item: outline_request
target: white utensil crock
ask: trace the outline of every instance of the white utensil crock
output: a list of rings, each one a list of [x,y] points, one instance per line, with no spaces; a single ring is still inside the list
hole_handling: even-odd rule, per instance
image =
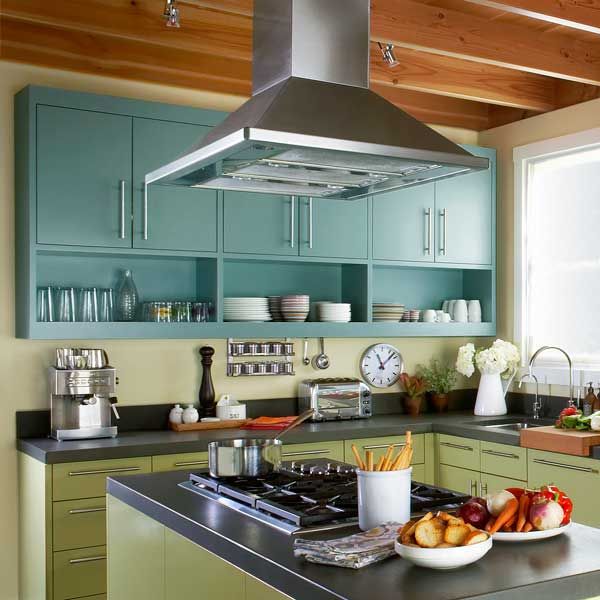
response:
[[[357,470],[358,500],[359,526],[361,530],[366,531],[387,522],[405,523],[410,519],[411,483],[412,467],[403,470],[377,472]]]

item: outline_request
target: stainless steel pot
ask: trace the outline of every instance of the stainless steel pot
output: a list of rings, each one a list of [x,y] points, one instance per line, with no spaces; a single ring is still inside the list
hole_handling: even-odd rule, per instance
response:
[[[267,475],[280,469],[282,458],[282,443],[280,438],[285,434],[309,418],[314,414],[314,409],[309,409],[301,414],[287,427],[281,431],[273,438],[255,438],[215,441],[208,443],[209,472],[212,477],[257,477]]]

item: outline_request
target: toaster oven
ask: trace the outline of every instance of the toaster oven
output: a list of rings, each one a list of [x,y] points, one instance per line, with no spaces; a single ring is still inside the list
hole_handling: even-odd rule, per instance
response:
[[[298,397],[299,411],[302,412],[311,408],[316,410],[311,420],[316,421],[343,420],[371,417],[372,412],[371,389],[359,379],[351,378],[319,378],[305,380],[300,383],[298,389]]]

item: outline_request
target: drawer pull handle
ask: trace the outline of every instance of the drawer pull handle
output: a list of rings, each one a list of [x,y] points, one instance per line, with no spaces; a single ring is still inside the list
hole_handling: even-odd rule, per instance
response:
[[[106,560],[106,555],[101,555],[99,556],[95,556],[76,559],[71,559],[69,560],[69,564],[78,564],[96,561],[105,560]]]
[[[291,456],[305,456],[312,455],[329,454],[331,450],[306,450],[308,451],[288,452],[284,452],[283,451],[282,456],[286,457]]]
[[[501,457],[515,459],[519,459],[518,455],[512,453],[508,453],[485,449],[481,451],[484,454]]]
[[[185,466],[200,465],[206,465],[208,464],[208,460],[200,460],[198,461],[194,461],[178,462],[174,463],[174,466],[179,467]]]
[[[105,512],[107,508],[103,507],[96,507],[92,508],[72,509],[68,511],[69,514],[74,515],[91,513],[100,512]]]
[[[584,467],[566,464],[547,460],[543,459],[533,459],[533,462],[539,464],[558,467],[577,471],[598,474],[599,471],[590,467]]]
[[[469,451],[473,451],[473,447],[472,447],[465,445],[461,445],[448,442],[440,442],[440,445],[456,449],[464,450]]]
[[[382,449],[387,448],[391,445],[389,444],[381,444],[377,445],[368,445],[362,446],[363,450]],[[403,447],[407,444],[403,443],[396,443],[394,444],[390,444],[395,448]]]
[[[95,475],[96,474],[118,473],[138,471],[141,470],[141,467],[123,467],[121,468],[115,468],[94,470],[82,471],[77,471],[69,472],[69,476]]]

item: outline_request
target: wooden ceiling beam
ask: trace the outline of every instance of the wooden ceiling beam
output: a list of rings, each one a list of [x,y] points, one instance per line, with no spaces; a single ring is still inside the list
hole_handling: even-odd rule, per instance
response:
[[[600,35],[600,0],[466,0],[470,2],[486,6],[506,12],[539,20]]]

